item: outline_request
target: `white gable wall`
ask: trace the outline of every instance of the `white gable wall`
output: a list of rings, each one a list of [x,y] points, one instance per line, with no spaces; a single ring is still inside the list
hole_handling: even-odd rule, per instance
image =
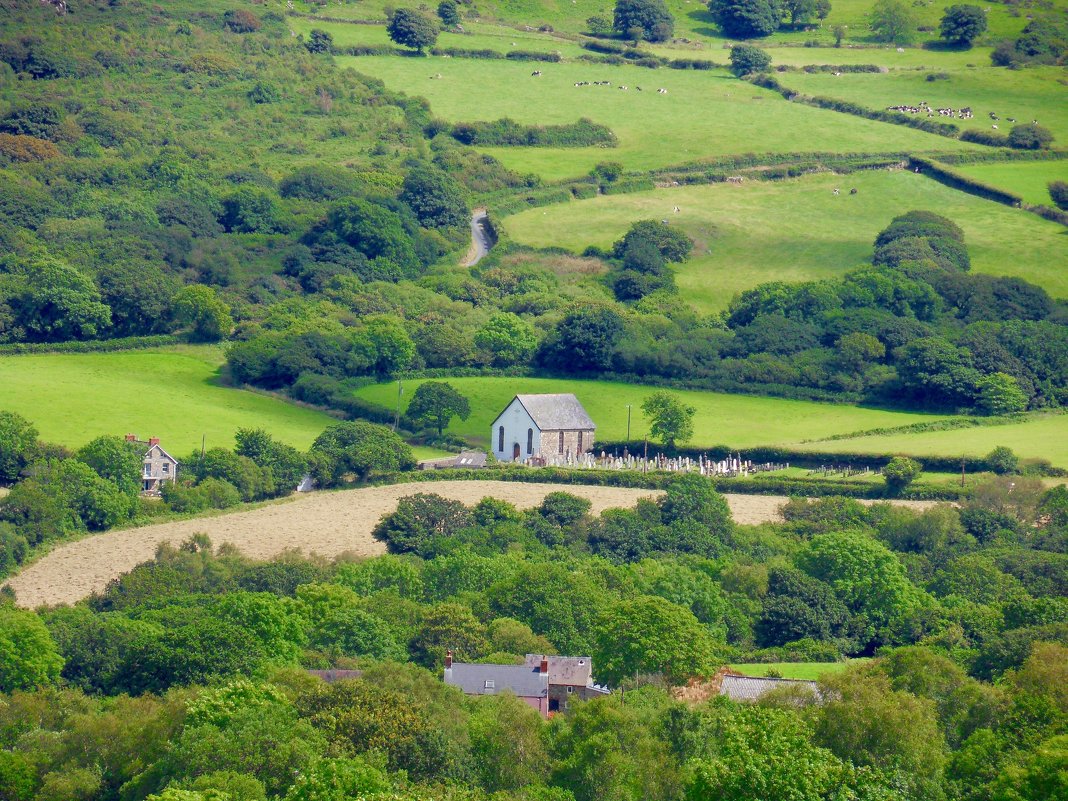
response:
[[[515,445],[519,445],[519,462],[541,451],[541,432],[519,400],[515,397],[509,405],[494,422],[490,432],[491,450],[498,461],[507,462],[514,461]],[[532,432],[532,451],[527,450],[528,431]],[[501,449],[500,427],[504,428],[503,447]]]

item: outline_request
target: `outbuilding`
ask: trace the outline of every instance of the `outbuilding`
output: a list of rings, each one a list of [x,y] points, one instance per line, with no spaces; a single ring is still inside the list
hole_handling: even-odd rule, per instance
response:
[[[571,393],[553,394],[517,394],[494,421],[490,433],[493,452],[497,460],[503,462],[535,462],[544,464],[578,457],[593,448],[596,426],[575,395]]]

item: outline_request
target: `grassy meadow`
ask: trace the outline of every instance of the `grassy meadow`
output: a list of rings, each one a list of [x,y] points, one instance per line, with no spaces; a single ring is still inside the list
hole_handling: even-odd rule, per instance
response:
[[[503,220],[503,228],[514,241],[530,245],[552,244],[579,252],[589,245],[607,246],[620,237],[634,220],[668,219],[698,242],[692,257],[678,268],[677,279],[682,294],[701,311],[712,312],[725,308],[736,293],[768,281],[798,281],[834,277],[871,259],[873,239],[892,217],[912,209],[932,209],[951,218],[964,229],[974,271],[999,275],[1015,275],[1041,285],[1055,297],[1068,298],[1068,272],[1064,271],[1066,235],[1063,227],[1026,212],[969,195],[908,171],[866,171],[844,176],[817,174],[784,181],[690,186],[621,195],[605,196],[543,208],[529,209]],[[842,195],[832,195],[834,187],[841,187]],[[856,187],[859,193],[850,196],[846,190]]]
[[[867,657],[842,662],[781,663],[759,663],[737,664],[729,665],[732,669],[747,676],[758,677],[764,677],[770,672],[775,672],[785,679],[816,681],[823,675],[843,672],[848,666],[868,661]]]
[[[101,353],[57,354],[0,356],[0,409],[19,413],[34,423],[42,439],[75,448],[102,434],[134,433],[143,438],[156,435],[170,452],[180,456],[200,447],[203,435],[208,446],[232,447],[235,430],[242,427],[262,427],[281,441],[305,450],[322,430],[335,421],[327,415],[257,393],[227,388],[217,382],[223,355],[219,347],[207,346]]]
[[[931,415],[793,400],[697,391],[678,391],[678,395],[697,409],[692,443],[698,446],[728,445],[735,448],[782,444],[796,441],[944,419],[947,415]],[[484,445],[488,442],[491,423],[516,393],[574,392],[596,423],[598,440],[623,440],[627,433],[627,404],[631,405],[631,438],[637,440],[647,435],[648,427],[640,408],[642,401],[657,387],[610,382],[539,378],[466,377],[445,379],[469,399],[472,412],[467,421],[455,419],[448,431]],[[394,409],[397,401],[397,383],[366,386],[358,391],[359,397]],[[403,381],[402,405],[405,409],[421,380]]]
[[[954,165],[953,169],[985,183],[1018,194],[1027,204],[1053,205],[1048,190],[1048,183],[1058,180],[1068,182],[1068,159],[1057,161],[1013,162],[978,164]]]
[[[944,431],[869,436],[820,442],[793,442],[790,446],[816,451],[874,453],[907,453],[921,458],[925,455],[956,455],[976,457],[989,453],[996,446],[1008,446],[1022,458],[1047,459],[1057,467],[1068,467],[1068,415],[1062,414],[1035,415],[1023,421],[991,427],[981,427]]]
[[[433,115],[452,122],[511,118],[525,124],[564,124],[586,117],[610,127],[620,140],[617,148],[479,147],[516,171],[554,180],[585,175],[598,161],[621,161],[628,171],[646,170],[730,154],[789,152],[900,152],[967,151],[980,147],[901,126],[891,125],[788,102],[778,94],[737,79],[725,70],[699,72],[579,63],[538,64],[431,57],[339,57],[337,62],[384,81],[387,87],[429,99]],[[576,87],[575,82],[609,80],[613,85]],[[530,75],[536,67],[544,73],[539,78]]]
[[[951,121],[963,130],[971,129],[989,131],[996,124],[1000,133],[1007,133],[1012,126],[1009,118],[1015,119],[1017,124],[1030,122],[1035,119],[1054,134],[1055,145],[1068,146],[1068,103],[1064,102],[1066,95],[1064,69],[1057,67],[1039,67],[1020,70],[994,69],[952,69],[946,66],[934,66],[932,61],[932,67],[949,78],[929,81],[927,71],[895,71],[887,73],[845,73],[836,77],[830,73],[789,73],[779,77],[784,85],[808,95],[819,95],[849,101],[874,109],[884,109],[893,105],[915,105],[924,101],[933,107],[972,108],[974,116],[968,120],[941,118],[935,115],[934,120]],[[994,122],[988,115],[994,112],[1000,119]]]

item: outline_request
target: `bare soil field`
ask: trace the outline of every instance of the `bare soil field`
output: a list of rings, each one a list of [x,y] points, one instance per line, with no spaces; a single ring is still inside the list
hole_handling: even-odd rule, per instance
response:
[[[268,559],[290,548],[330,558],[346,553],[372,558],[385,552],[385,546],[371,537],[373,527],[383,515],[394,510],[400,498],[417,493],[434,493],[472,505],[485,497],[496,497],[526,509],[537,505],[550,492],[562,490],[589,499],[595,515],[609,508],[632,506],[638,499],[658,497],[658,491],[625,488],[486,481],[438,481],[364,488],[299,496],[246,511],[106,532],[62,545],[6,582],[15,590],[18,603],[24,607],[73,603],[105,588],[108,582],[153,557],[160,542],[178,544],[197,533],[207,534],[216,546],[228,542],[253,559]],[[726,494],[735,522],[753,524],[778,520],[785,497]]]

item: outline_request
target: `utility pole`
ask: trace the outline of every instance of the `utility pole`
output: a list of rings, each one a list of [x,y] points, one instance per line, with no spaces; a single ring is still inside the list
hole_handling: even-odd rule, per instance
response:
[[[626,405],[627,411],[627,435],[626,440],[629,445],[631,433],[631,411],[632,407],[631,403]]]
[[[965,487],[965,465],[966,461],[964,456],[962,456],[961,461],[961,488]]]
[[[395,432],[399,425],[400,410],[402,393],[403,393],[403,388],[401,380],[398,380],[398,390],[396,411],[395,420],[393,427],[393,431]]]

